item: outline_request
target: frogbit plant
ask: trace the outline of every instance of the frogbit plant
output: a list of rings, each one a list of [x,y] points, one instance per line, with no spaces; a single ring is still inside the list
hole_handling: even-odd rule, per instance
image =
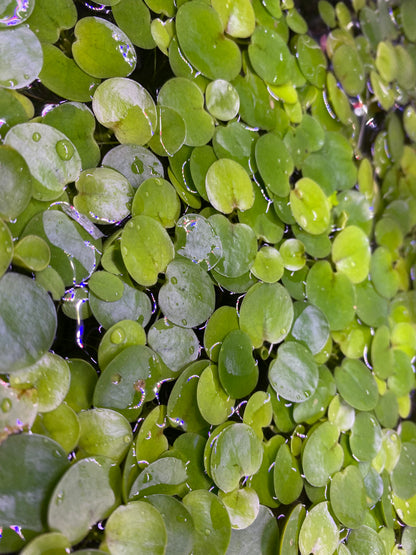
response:
[[[304,2],[289,0],[109,0],[104,4],[75,0],[2,0],[0,8],[0,553],[147,555],[167,554],[408,555],[416,554],[416,430],[414,405],[416,338],[416,4],[414,0],[368,0]]]

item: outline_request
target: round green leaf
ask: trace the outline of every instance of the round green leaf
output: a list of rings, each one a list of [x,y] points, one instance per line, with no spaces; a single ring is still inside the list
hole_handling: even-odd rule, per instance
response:
[[[276,456],[273,476],[274,478],[274,487],[277,499],[284,504],[290,504],[298,498],[303,488],[303,481],[300,472],[298,463],[287,444],[283,444],[279,449]]]
[[[0,145],[0,162],[2,170],[2,179],[0,185],[0,216],[7,220],[14,220],[27,206],[31,197],[32,189],[32,179],[29,169],[25,160],[18,151],[9,146]]]
[[[16,149],[24,158],[29,168],[33,182],[33,196],[39,200],[53,200],[58,198],[63,192],[66,184],[76,180],[81,171],[81,159],[74,145],[64,134],[50,126],[42,123],[29,122],[14,126],[6,135],[5,143]]]
[[[216,426],[224,422],[232,414],[235,401],[224,389],[221,384],[219,379],[217,366],[211,364],[205,368],[201,374],[196,391],[198,407],[204,419],[212,425]]]
[[[124,228],[121,237],[121,251],[126,268],[135,281],[144,286],[150,286],[155,284],[158,278],[158,273],[165,272],[168,265],[174,257],[174,249],[173,244],[168,234],[158,221],[148,216],[140,215],[132,218]]]
[[[300,529],[299,540],[299,548],[302,555],[308,555],[312,553],[315,555],[332,555],[337,547],[339,540],[339,531],[337,526],[328,509],[328,502],[323,502],[314,506],[307,514]]]
[[[139,146],[147,143],[155,132],[157,125],[157,115],[155,103],[147,90],[139,82],[121,77],[114,77],[106,80],[97,87],[93,97],[92,108],[97,119],[102,125],[111,129],[120,143],[132,143]],[[140,163],[137,168],[137,174],[140,167]]]
[[[220,239],[216,234],[212,226],[208,220],[199,214],[186,214],[179,219],[176,224],[175,235],[175,248],[178,254],[187,258],[198,264],[207,271],[211,270],[218,262],[222,255],[222,247]]]
[[[308,300],[322,311],[328,320],[331,330],[341,330],[347,326],[352,320],[354,316],[354,306],[355,298],[354,287],[348,277],[343,274],[333,273],[330,265],[328,261],[317,261],[308,272],[306,283],[306,291]]]
[[[43,85],[56,94],[71,101],[86,102],[90,102],[92,96],[101,79],[93,77],[84,71],[75,63],[74,59],[70,58],[56,46],[52,44],[43,43],[42,47],[44,63],[39,74],[39,78]]]
[[[38,410],[41,412],[48,412],[57,408],[65,398],[69,390],[70,374],[68,365],[65,359],[52,353],[45,353],[39,360],[30,366],[15,371],[10,377],[10,382],[13,387],[24,390],[34,387],[38,394]]]
[[[323,88],[325,83],[327,64],[325,56],[318,43],[313,38],[306,34],[298,36],[295,44],[296,46],[296,53],[297,59],[300,69],[307,80],[316,87]]]
[[[47,0],[35,0],[35,4],[34,9],[27,23],[32,30],[43,44],[48,43],[52,44],[57,42],[60,36],[61,31],[71,29],[75,24],[77,20],[77,10],[73,0],[57,0],[52,4]]]
[[[206,178],[206,189],[209,200],[214,208],[223,213],[228,214],[232,212],[235,208],[243,211],[251,208],[254,202],[254,194],[252,184],[248,175],[242,166],[233,160],[223,158],[214,162],[207,171]]]
[[[218,79],[209,83],[205,92],[207,108],[210,113],[216,118],[223,121],[227,121],[233,119],[238,113],[240,103],[238,93],[234,87],[229,82],[222,79]]]
[[[91,457],[76,462],[62,477],[57,484],[51,497],[48,508],[48,524],[51,529],[60,531],[67,537],[72,544],[77,543],[86,536],[89,530],[95,523],[111,514],[112,510],[119,504],[118,489],[120,481],[120,470],[116,465],[104,457],[95,458]]]
[[[115,25],[104,19],[95,17],[84,17],[78,21],[75,27],[75,41],[72,46],[72,52],[74,59],[81,69],[90,75],[98,78],[121,77],[127,77],[135,69],[137,58],[133,45],[125,33]]]
[[[344,458],[344,453],[341,446],[338,442],[339,434],[339,430],[335,424],[328,422],[324,422],[313,430],[306,442],[302,455],[302,465],[304,474],[308,482],[312,485],[318,487],[325,486],[331,475],[338,471],[342,466]]]
[[[158,459],[152,462],[143,469],[134,482],[131,487],[129,495],[129,500],[133,500],[155,494],[162,494],[183,496],[187,489],[186,485],[187,475],[185,464],[181,459],[171,456],[166,456]]]
[[[73,203],[77,210],[86,215],[94,222],[102,224],[111,224],[119,222],[125,218],[130,214],[130,207],[133,196],[133,189],[130,184],[124,176],[115,170],[108,168],[101,167],[83,171],[78,177],[75,184],[78,194],[74,195]]]
[[[158,510],[162,516],[167,530],[167,540],[166,553],[172,552],[176,550],[179,553],[191,553],[194,539],[194,527],[192,518],[189,512],[181,502],[174,497],[160,494],[146,496],[146,500]]]
[[[35,433],[43,434],[58,442],[64,449],[69,454],[78,444],[80,429],[78,418],[76,413],[70,406],[63,402],[55,409],[46,413],[39,413],[31,429]]]
[[[0,29],[0,86],[10,89],[19,89],[29,86],[39,75],[42,68],[43,60],[43,55],[40,41],[28,26],[24,25],[20,27],[5,29]]]
[[[215,555],[219,552],[225,552],[229,543],[231,532],[231,525],[227,510],[218,496],[206,490],[194,490],[186,495],[183,499],[183,504],[190,513],[193,520],[195,533],[193,550],[197,552],[202,552],[208,555]]]
[[[375,530],[366,525],[362,525],[354,530],[352,530],[348,537],[347,546],[351,554],[352,555],[383,555],[385,552],[385,546]]]
[[[49,247],[45,240],[35,235],[27,235],[17,242],[15,245],[13,253],[13,261],[15,265],[37,272],[44,270],[49,264],[51,255]]]
[[[222,214],[215,214],[209,218],[209,222],[213,227],[216,234],[219,238],[222,246],[222,256],[215,267],[215,271],[224,276],[230,278],[236,278],[248,272],[254,263],[257,251],[257,242],[255,233],[248,225],[239,223],[233,224]]]
[[[273,360],[269,367],[269,379],[270,383],[278,395],[290,401],[297,402],[302,402],[307,400],[316,390],[318,383],[319,375],[318,366],[314,360],[312,354],[309,349],[300,343],[295,341],[285,343],[279,347],[276,359]]]
[[[150,28],[151,18],[150,11],[143,0],[121,0],[112,7],[112,13],[120,29],[125,32],[134,45],[144,49],[151,49],[155,47],[155,42],[151,34]]]
[[[55,336],[57,321],[56,312],[53,302],[44,289],[36,284],[36,282],[25,276],[11,272],[5,274],[0,280],[0,318],[1,326],[0,343],[2,355],[0,365],[1,371],[7,373],[13,372],[38,361],[51,346]]]
[[[337,78],[341,83],[346,93],[351,96],[355,96],[361,94],[365,85],[365,69],[360,57],[357,49],[347,44],[341,44],[335,51],[332,60],[334,71]]]
[[[150,319],[152,310],[150,298],[145,293],[124,283],[124,289],[121,299],[109,302],[101,299],[95,295],[90,290],[88,299],[91,310],[97,321],[106,329],[110,328],[121,321],[126,320],[130,320],[137,321],[141,326],[146,326]]]
[[[364,363],[359,360],[345,358],[340,366],[335,369],[335,378],[338,390],[342,397],[353,407],[359,410],[369,411],[375,408],[378,400],[378,391],[377,384],[370,370],[366,367]]]
[[[181,373],[174,386],[168,400],[167,409],[167,415],[170,421],[173,426],[179,426],[187,432],[204,433],[208,428],[208,422],[202,416],[195,399],[200,375],[208,365],[206,360],[200,360],[192,363]]]
[[[244,331],[238,330],[233,330],[226,335],[222,343],[219,354],[218,363],[218,373],[221,384],[225,391],[233,398],[241,398],[247,396],[253,391],[257,384],[258,378],[258,370],[257,363],[253,357],[252,352],[252,346],[250,338]]]
[[[173,227],[179,218],[181,205],[179,198],[173,186],[167,181],[161,178],[149,178],[143,182],[137,190],[134,197],[131,209],[133,216],[142,215],[149,216],[159,221],[164,228],[168,228]]]
[[[332,478],[330,488],[330,498],[332,510],[341,523],[348,528],[358,528],[363,522],[367,508],[366,497],[366,492],[362,475],[357,466],[351,465],[346,467],[343,471],[336,473]]]
[[[111,167],[125,176],[133,188],[137,189],[143,182],[152,177],[158,178],[163,177],[164,173],[163,166],[159,160],[151,151],[144,147],[138,145],[126,144],[121,144],[108,151],[103,158],[101,165]]]
[[[0,520],[4,526],[17,526],[39,532],[45,530],[45,512],[49,498],[57,481],[69,466],[66,453],[60,445],[51,439],[40,435],[24,433],[10,436],[0,446],[0,462],[2,470],[0,481]]]
[[[242,477],[250,476],[259,470],[263,456],[263,446],[252,428],[246,424],[240,423],[235,423],[223,430],[215,439],[215,445],[211,453],[210,466],[210,472],[215,483],[223,492],[230,492],[237,488]]]
[[[160,307],[163,313],[170,321],[179,326],[191,328],[202,324],[210,317],[215,307],[215,293],[213,285],[207,273],[199,266],[187,259],[177,258],[170,263],[166,270],[166,283],[160,288],[158,300]]]
[[[212,116],[207,113],[204,109],[204,98],[203,94],[197,85],[189,80],[181,77],[177,77],[169,80],[163,85],[158,94],[158,105],[170,108],[178,113],[182,118],[185,124],[185,133],[184,144],[190,146],[203,146],[211,139],[214,131],[214,122]]]
[[[267,133],[259,138],[256,143],[255,150],[255,156],[258,169],[268,191],[276,195],[283,197],[288,195],[290,190],[289,178],[293,171],[294,167],[292,158],[284,142],[275,133]]]
[[[254,348],[260,348],[265,340],[273,344],[281,342],[288,335],[293,319],[293,305],[290,296],[284,287],[280,283],[266,284],[259,283],[252,286],[247,293],[242,302],[240,312],[240,327],[250,338]]]
[[[167,541],[167,531],[161,513],[149,503],[142,501],[134,501],[124,505],[119,506],[110,516],[106,524],[105,531],[105,541],[112,553],[116,555],[145,555],[149,553],[156,555],[164,555]]]
[[[153,399],[157,391],[157,385],[161,380],[171,376],[171,372],[164,364],[157,353],[145,345],[133,345],[126,348],[113,358],[99,377],[94,393],[94,406],[103,407],[124,411],[126,415],[134,417],[135,412],[140,409],[144,403]]]
[[[362,282],[367,278],[369,270],[371,254],[369,240],[367,236],[362,229],[356,226],[350,225],[341,231],[336,237],[332,246],[332,258],[338,271],[347,275],[351,282],[355,284]]]
[[[408,499],[416,495],[416,491],[415,482],[413,478],[414,474],[414,468],[416,464],[416,445],[409,442],[404,442],[402,445],[399,459],[391,474],[391,482],[394,494],[403,499]]]
[[[252,65],[258,76],[264,80],[267,84],[274,85],[282,85],[288,82],[291,78],[293,59],[285,41],[276,31],[258,25],[251,37],[251,42],[248,49],[249,58]]]
[[[174,372],[179,373],[182,368],[189,363],[197,359],[199,354],[199,342],[197,337],[192,329],[180,327],[170,322],[165,318],[157,321],[152,325],[148,331],[147,341],[150,347],[159,354],[165,364]]]
[[[351,452],[357,460],[368,461],[374,458],[380,450],[382,443],[381,427],[375,417],[369,413],[363,412],[357,414],[351,430],[350,443]]]
[[[191,64],[204,75],[211,79],[222,79],[230,81],[237,76],[241,68],[241,57],[240,50],[235,42],[224,36],[221,20],[217,12],[203,1],[198,0],[198,2],[186,3],[179,7],[176,17],[176,30],[180,47]]]
[[[80,425],[80,436],[78,445],[80,456],[87,457],[99,455],[107,458],[118,464],[123,460],[132,440],[132,434],[130,426],[127,420],[120,414],[112,410],[99,408],[80,412],[78,416]]]
[[[290,193],[290,205],[292,213],[299,226],[312,235],[318,235],[326,231],[330,222],[330,205],[328,200],[321,188],[316,182],[309,178],[304,177],[297,181],[295,187]]]

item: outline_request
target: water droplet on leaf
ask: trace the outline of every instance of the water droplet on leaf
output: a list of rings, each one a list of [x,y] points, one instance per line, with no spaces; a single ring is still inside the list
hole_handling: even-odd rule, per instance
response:
[[[57,142],[55,148],[58,155],[61,159],[61,160],[66,161],[70,160],[73,156],[74,152],[74,147],[69,140],[64,139]]]

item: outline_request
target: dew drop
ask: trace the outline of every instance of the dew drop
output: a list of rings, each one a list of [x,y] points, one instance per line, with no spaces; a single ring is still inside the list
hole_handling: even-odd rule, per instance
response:
[[[131,166],[131,171],[135,174],[142,174],[144,170],[144,166],[142,161],[137,157],[135,157],[133,162]]]
[[[211,534],[211,530],[207,528],[206,530],[205,528],[205,535],[209,536]]]
[[[124,342],[126,338],[126,334],[122,328],[116,328],[111,334],[110,339],[113,344],[120,344]]]
[[[193,347],[192,345],[189,349],[189,354],[190,354],[192,355],[195,351],[194,345]]]
[[[2,400],[1,407],[2,412],[6,413],[10,411],[12,406],[12,403],[10,399],[6,398]]]
[[[118,385],[121,381],[121,376],[118,372],[111,377],[111,381],[114,385]]]
[[[59,505],[63,502],[64,498],[64,496],[63,492],[59,492],[57,495],[56,500],[56,504]]]
[[[60,159],[64,161],[69,161],[73,156],[75,151],[74,147],[69,140],[65,139],[58,141],[55,146],[56,151]]]
[[[129,435],[125,435],[124,438],[124,443],[129,444],[131,440],[131,439]]]
[[[187,320],[186,319],[182,319],[181,321],[184,326],[187,326]]]
[[[36,132],[34,134],[33,132],[32,139],[33,141],[38,142],[40,141],[41,137],[40,133]]]
[[[171,279],[171,283],[173,284],[177,284],[177,279],[176,277],[172,277]]]

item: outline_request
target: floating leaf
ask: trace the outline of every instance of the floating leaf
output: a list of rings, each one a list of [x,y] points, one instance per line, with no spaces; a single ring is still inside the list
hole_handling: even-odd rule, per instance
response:
[[[231,525],[227,510],[218,496],[206,490],[194,490],[183,497],[183,503],[191,515],[194,523],[195,531],[193,551],[202,551],[207,555],[215,555],[220,550],[225,552],[230,541],[231,529]]]
[[[52,301],[45,290],[28,277],[16,273],[8,272],[0,280],[0,292],[1,344],[1,350],[3,354],[0,365],[1,371],[9,373],[34,363],[40,359],[51,346],[55,335],[57,323],[56,312]]]
[[[261,443],[254,431],[250,426],[242,423],[234,423],[222,431],[215,439],[215,445],[212,451],[210,461],[210,472],[215,483],[223,492],[230,492],[237,488],[242,477],[253,475],[260,467],[263,455],[263,448]]]
[[[2,170],[2,178],[0,186],[1,195],[0,196],[0,216],[5,219],[10,220],[16,218],[27,206],[31,197],[32,189],[32,180],[29,169],[25,160],[18,151],[9,146],[0,145],[0,162]]]
[[[119,222],[128,216],[130,212],[131,201],[133,197],[133,189],[130,184],[124,176],[115,170],[103,167],[84,170],[78,177],[75,184],[78,193],[74,197],[73,201],[75,208],[83,214],[87,215],[92,221],[102,224],[110,224]]]
[[[101,80],[88,74],[79,67],[72,58],[67,57],[59,48],[51,44],[43,43],[42,48],[44,61],[39,76],[40,81],[49,89],[56,94],[71,101],[86,102],[90,101],[95,90]]]
[[[60,356],[47,351],[38,361],[31,365],[16,371],[10,376],[10,382],[13,387],[19,390],[25,390],[33,388],[37,391],[38,410],[41,412],[48,412],[57,408],[64,399],[69,389],[70,377],[70,372],[67,362]]]
[[[175,235],[175,248],[178,254],[187,258],[198,264],[204,269],[208,271],[215,267],[222,255],[222,246],[219,238],[209,221],[199,214],[187,214],[179,219],[176,224]]]
[[[138,145],[122,144],[110,149],[103,158],[102,165],[114,168],[125,176],[135,190],[145,181],[150,178],[158,178],[163,177],[163,165],[151,151],[144,147]]]
[[[84,17],[77,22],[74,31],[76,39],[72,46],[72,52],[74,59],[81,69],[90,75],[97,78],[126,77],[131,74],[136,65],[137,57],[133,46],[126,34],[115,25],[104,19],[95,17]]]
[[[238,93],[234,87],[229,82],[222,79],[218,79],[209,83],[205,92],[207,108],[210,113],[216,118],[223,121],[227,121],[232,119],[238,114],[240,103]]]
[[[170,263],[166,270],[166,281],[160,290],[158,300],[163,314],[172,322],[177,325],[190,328],[204,323],[211,315],[215,307],[215,294],[213,285],[207,273],[199,266],[186,259],[177,258]]]
[[[28,26],[24,25],[20,27],[5,29],[0,29],[0,86],[10,89],[19,89],[30,85],[39,75],[42,68],[43,60],[43,55],[40,41]],[[19,59],[19,63],[15,62]]]
[[[344,459],[344,453],[340,444],[338,443],[339,431],[336,425],[329,422],[324,422],[313,430],[306,442],[302,456],[302,464],[304,473],[307,481],[312,485],[318,487],[326,485],[331,475],[340,470]]]
[[[226,214],[231,213],[235,208],[243,211],[251,208],[254,202],[254,194],[250,178],[241,165],[234,161],[226,158],[223,158],[214,162],[207,171],[206,178],[206,189],[209,200],[214,208],[221,212]]]
[[[331,506],[335,514],[342,524],[349,528],[357,528],[362,524],[367,508],[365,487],[363,478],[359,469],[353,465],[349,465],[342,471],[335,474],[332,478],[330,488],[330,496]]]
[[[199,0],[196,2],[186,3],[179,7],[176,17],[176,30],[180,47],[191,64],[204,75],[211,79],[222,79],[230,81],[237,76],[241,68],[241,55],[238,46],[231,39],[224,37],[222,21],[215,9]]]
[[[119,503],[117,490],[120,482],[120,471],[116,465],[104,457],[90,457],[76,462],[62,477],[57,484],[51,497],[48,508],[48,524],[51,529],[58,530],[64,534],[72,544],[77,543],[86,536],[90,528],[101,519],[106,518]]]
[[[323,502],[314,506],[307,514],[301,526],[299,537],[299,548],[302,555],[308,555],[311,553],[322,555],[329,555],[333,553],[338,545],[339,539],[339,531],[337,526],[328,509],[328,502]]]
[[[77,11],[75,6],[73,0],[58,0],[53,4],[45,0],[36,0],[34,9],[26,23],[37,36],[42,43],[48,42],[52,44],[58,41],[61,31],[72,28],[75,24],[77,20]]]
[[[350,405],[359,410],[371,410],[375,408],[378,398],[378,393],[377,384],[370,370],[359,360],[345,358],[340,366],[335,369],[335,377],[337,388],[341,395]]]
[[[331,330],[341,330],[350,323],[354,316],[354,307],[355,295],[353,285],[347,276],[333,272],[328,261],[318,261],[313,266],[308,273],[306,281],[306,291],[309,301],[318,307],[325,315],[329,323]]]
[[[199,354],[199,344],[197,336],[192,329],[180,327],[170,322],[166,319],[160,319],[153,324],[148,331],[148,345],[159,354],[166,365],[173,371],[179,373],[181,369],[191,362],[197,359]]]
[[[212,137],[214,130],[214,124],[213,119],[204,109],[204,98],[203,94],[197,85],[190,80],[180,77],[169,79],[159,91],[158,100],[158,105],[170,108],[176,111],[182,118],[185,124],[185,133],[184,144],[191,146],[201,146],[206,144]]]
[[[156,130],[157,122],[156,106],[149,92],[139,83],[133,80],[120,77],[114,77],[106,80],[97,87],[93,97],[92,108],[97,119],[102,125],[111,129],[120,143],[132,143],[136,145],[142,145],[148,142]],[[138,171],[135,172],[132,166],[133,173],[142,173]],[[141,167],[139,163],[137,170]]]
[[[251,42],[248,49],[249,58],[252,65],[257,74],[267,83],[271,85],[282,85],[288,82],[291,78],[293,59],[285,41],[276,31],[259,26],[255,30],[251,37]]]
[[[297,181],[295,187],[290,193],[290,202],[291,210],[296,221],[304,230],[313,235],[318,235],[326,231],[330,222],[330,204],[324,193],[317,183],[311,179],[304,177]]]
[[[150,552],[155,555],[164,555],[167,541],[167,531],[162,517],[159,511],[149,503],[142,501],[133,501],[125,505],[119,506],[110,516],[106,524],[105,531],[105,542],[114,553],[122,553],[125,555],[144,555]]]
[[[174,257],[174,249],[173,244],[168,234],[158,221],[148,216],[141,215],[133,217],[124,228],[121,238],[121,251],[124,262],[131,276],[141,285],[150,286],[155,284],[159,273],[165,272],[168,265]]]
[[[369,241],[367,235],[358,227],[352,225],[347,227],[338,234],[335,239],[332,246],[332,258],[338,271],[344,274],[355,284],[364,281],[367,277],[369,270],[371,255]]]
[[[0,517],[3,526],[18,526],[39,532],[43,531],[45,527],[45,512],[49,498],[57,481],[69,466],[66,454],[62,447],[52,439],[36,434],[23,433],[11,436],[0,445],[0,460],[2,471],[0,482],[0,498],[1,502]],[[32,472],[35,467],[37,472]]]
[[[33,179],[33,196],[39,200],[53,200],[58,198],[64,190],[66,184],[73,181],[79,176],[81,169],[81,159],[74,145],[64,134],[50,126],[42,123],[29,122],[14,126],[6,135],[5,143],[16,149],[24,158],[28,166]]]
[[[271,343],[279,343],[286,337],[290,330],[293,319],[293,307],[291,299],[285,288],[280,283],[268,284],[258,283],[251,287],[244,298],[241,306],[240,315],[240,327],[251,339],[254,348],[260,348],[265,340]]]
[[[285,343],[279,347],[277,357],[269,366],[269,379],[270,383],[278,395],[290,401],[299,402],[305,401],[315,392],[319,379],[318,367],[309,349],[300,343],[295,341]]]
[[[218,373],[221,384],[226,392],[233,398],[241,398],[250,394],[254,389],[257,384],[258,378],[258,369],[257,364],[252,355],[252,346],[250,338],[244,331],[238,330],[233,330],[226,335],[222,343],[219,354],[218,363]]]

